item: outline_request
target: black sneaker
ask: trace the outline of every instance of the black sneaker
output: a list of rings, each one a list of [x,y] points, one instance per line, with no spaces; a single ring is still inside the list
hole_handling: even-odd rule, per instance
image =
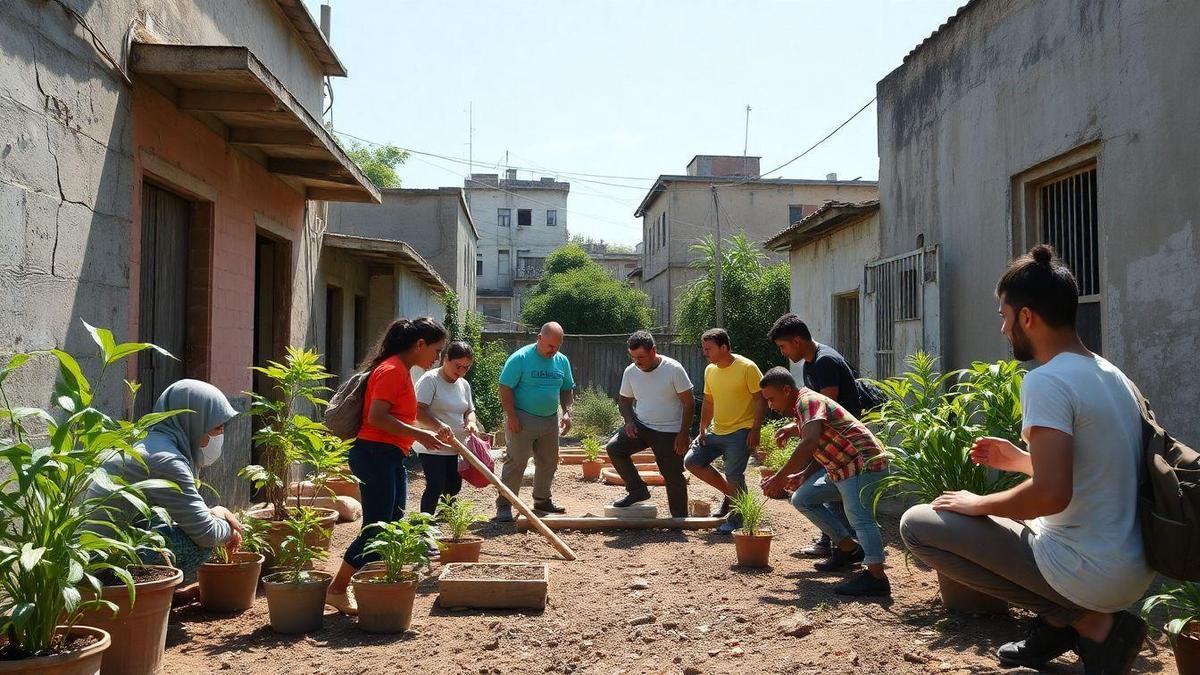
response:
[[[1106,639],[1101,644],[1082,637],[1078,639],[1076,650],[1084,666],[1084,675],[1125,675],[1129,673],[1145,639],[1147,631],[1147,625],[1143,620],[1128,612],[1122,611],[1115,616],[1113,625]]]
[[[732,506],[730,499],[725,496],[718,510],[713,516],[717,518],[725,518],[730,514]]]
[[[861,546],[856,546],[855,551],[847,552],[839,548],[835,548],[828,559],[818,562],[814,564],[815,569],[822,572],[832,572],[839,571],[855,564],[861,563],[864,559],[865,553]]]
[[[1044,665],[1075,648],[1079,637],[1077,632],[1071,627],[1054,627],[1039,618],[1032,622],[1024,639],[1002,645],[996,653],[1001,665],[1011,667],[1020,666],[1036,668]]]
[[[890,582],[886,577],[881,579],[874,576],[868,571],[864,570],[850,579],[834,586],[833,590],[835,594],[848,596],[863,597],[891,597],[891,592]]]
[[[611,506],[618,508],[625,508],[650,499],[651,496],[648,490],[636,493],[629,493],[624,497],[614,502]]]
[[[513,522],[514,518],[513,517],[512,508],[510,504],[497,505],[497,513],[493,520],[496,522],[505,523]]]
[[[541,513],[548,513],[561,514],[566,513],[566,509],[558,506],[550,499],[544,500],[535,500],[534,505],[534,511]]]
[[[832,543],[827,535],[824,535],[814,540],[813,544],[799,551],[804,557],[826,559],[832,555]]]

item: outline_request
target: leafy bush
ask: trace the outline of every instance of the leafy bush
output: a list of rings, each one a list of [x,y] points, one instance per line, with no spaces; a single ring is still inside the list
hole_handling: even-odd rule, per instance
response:
[[[285,570],[269,576],[283,579],[290,583],[300,584],[310,579],[309,569],[316,563],[324,559],[328,553],[324,548],[310,542],[329,537],[330,531],[321,527],[320,516],[316,510],[309,507],[302,506],[289,510],[287,518],[283,521],[288,529],[288,533],[281,543],[277,558],[278,565]]]
[[[764,255],[742,233],[723,241],[721,255],[724,327],[729,334],[733,351],[754,361],[764,372],[772,366],[787,365],[775,345],[765,338],[774,321],[789,310],[790,284],[790,269],[786,263],[764,265]],[[708,236],[692,247],[694,258],[692,266],[704,271],[704,275],[686,286],[679,299],[677,326],[683,340],[698,343],[703,332],[717,325],[715,298],[716,247],[713,237]]]
[[[747,490],[738,493],[730,499],[731,509],[741,517],[742,521],[741,531],[746,534],[753,535],[758,533],[762,527],[768,523],[768,514],[766,508],[766,498],[755,495]]]
[[[469,500],[456,498],[449,495],[443,495],[440,499],[434,515],[437,522],[447,526],[452,540],[460,540],[469,532],[470,525],[486,520],[476,512],[473,504]]]
[[[970,457],[970,446],[981,436],[997,436],[1019,443],[1021,423],[1019,397],[1020,383],[1024,372],[1016,362],[976,363],[966,370],[943,373],[936,371],[936,358],[918,351],[907,359],[910,370],[902,375],[876,383],[887,397],[886,402],[865,416],[865,420],[876,428],[886,443],[891,473],[883,479],[876,500],[886,493],[915,497],[926,503],[947,491],[968,490],[977,494],[990,494],[1010,488],[1025,479],[1022,475],[992,470],[975,464]]]
[[[609,274],[607,270],[594,261],[576,244],[568,244],[550,254],[543,268],[543,276],[530,295],[526,298],[522,311],[522,320],[528,325],[539,326],[549,321],[558,321],[568,333],[585,334],[604,334],[627,333],[649,327],[652,321],[646,294],[619,281]]]
[[[763,467],[776,472],[782,469],[789,459],[799,442],[799,439],[794,437],[787,440],[784,446],[779,446],[775,441],[774,435],[776,431],[792,421],[782,418],[765,422],[760,431],[760,440],[759,451],[765,453]]]
[[[427,570],[431,567],[430,546],[435,545],[437,533],[428,514],[411,512],[403,519],[391,522],[381,522],[370,525],[376,531],[364,548],[365,553],[377,555],[384,565],[385,573],[378,581],[385,583],[395,583],[416,579],[421,570]]]
[[[1142,616],[1149,621],[1151,611],[1160,607],[1166,610],[1169,618],[1164,630],[1173,646],[1181,634],[1193,622],[1200,619],[1200,583],[1188,582],[1172,586],[1165,586],[1162,593],[1150,597],[1145,600],[1141,609]]]
[[[610,398],[600,389],[591,386],[576,397],[572,414],[572,422],[576,431],[584,437],[591,436],[607,437],[623,422],[617,403]]]
[[[595,462],[599,460],[600,455],[603,450],[604,441],[601,437],[594,435],[589,435],[584,437],[581,443],[585,460],[589,462]]]

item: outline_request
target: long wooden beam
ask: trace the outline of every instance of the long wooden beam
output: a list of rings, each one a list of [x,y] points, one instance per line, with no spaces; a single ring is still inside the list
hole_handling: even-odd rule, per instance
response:
[[[642,518],[620,517],[574,517],[554,516],[541,519],[541,524],[553,530],[611,530],[634,529],[665,529],[692,530],[713,529],[724,523],[726,519],[713,517],[703,518],[688,517],[684,518]],[[531,525],[526,519],[520,517],[516,520],[518,529],[528,529]]]

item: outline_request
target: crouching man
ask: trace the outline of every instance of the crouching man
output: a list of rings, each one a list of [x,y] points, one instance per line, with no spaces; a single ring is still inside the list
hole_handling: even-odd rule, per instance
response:
[[[1044,364],[1028,373],[1021,384],[1022,431],[1027,451],[999,438],[979,438],[970,451],[976,464],[1027,475],[1030,479],[1007,491],[983,496],[964,491],[947,493],[927,505],[914,506],[902,517],[900,533],[910,551],[937,571],[962,584],[1037,614],[1027,638],[1001,646],[997,655],[1003,665],[1038,668],[1070,650],[1078,652],[1088,675],[1128,673],[1145,637],[1146,623],[1124,609],[1141,597],[1155,576],[1146,563],[1137,515],[1137,490],[1144,473],[1141,416],[1131,383],[1112,363],[1086,349],[1075,329],[1079,291],[1074,275],[1051,248],[1042,244],[1013,262],[997,286],[1003,332],[1019,361],[1035,360]]]
[[[884,552],[880,528],[874,517],[874,496],[878,483],[886,474],[887,462],[880,442],[867,427],[832,399],[805,387],[798,387],[791,373],[783,367],[774,367],[760,381],[761,393],[772,409],[778,413],[792,416],[796,422],[779,429],[775,439],[781,446],[792,436],[801,440],[783,469],[763,482],[762,489],[767,496],[778,498],[786,488],[796,489],[792,504],[835,543],[829,559],[815,563],[818,570],[828,572],[839,571],[861,562],[867,569],[835,586],[834,593],[850,596],[891,596],[891,586],[884,570]],[[840,501],[857,537],[857,541],[835,512],[827,504]],[[814,481],[807,480],[822,468],[827,473]]]

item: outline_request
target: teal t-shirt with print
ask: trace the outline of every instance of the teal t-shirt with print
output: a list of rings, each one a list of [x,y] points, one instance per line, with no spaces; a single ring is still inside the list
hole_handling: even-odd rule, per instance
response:
[[[536,343],[520,348],[509,356],[500,374],[499,383],[513,390],[516,408],[529,414],[544,417],[556,415],[558,411],[560,391],[573,389],[575,384],[568,358],[560,352],[549,358],[542,357],[536,350]]]

